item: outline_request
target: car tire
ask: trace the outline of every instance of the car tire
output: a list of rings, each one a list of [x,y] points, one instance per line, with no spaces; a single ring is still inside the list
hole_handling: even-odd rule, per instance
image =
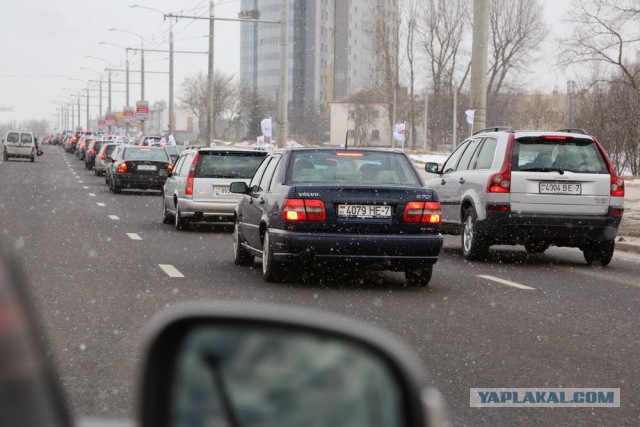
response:
[[[173,219],[173,215],[168,212],[166,205],[166,201],[163,193],[163,221],[162,219],[163,224],[171,224],[174,218]]]
[[[32,155],[30,158],[30,162],[35,162],[35,156]]]
[[[185,218],[181,216],[179,208],[176,205],[176,209],[174,217],[174,226],[176,230],[185,230],[188,226],[188,220]]]
[[[477,230],[477,215],[473,208],[467,208],[464,213],[463,219],[461,239],[463,255],[466,260],[473,261],[483,258],[487,254],[489,247],[484,238]]]
[[[262,273],[263,279],[267,282],[278,282],[281,278],[281,265],[273,260],[273,249],[271,241],[270,234],[268,230],[266,230],[263,239]]]
[[[544,242],[529,242],[524,244],[524,246],[527,253],[532,254],[541,254],[545,252],[549,247],[550,246],[548,243]]]
[[[598,243],[587,247],[582,249],[583,255],[587,264],[592,265],[594,261],[599,261],[601,266],[607,266],[612,260],[615,248],[615,240],[606,240]]]
[[[3,160],[5,161],[9,161],[9,156],[5,151],[3,155]]]
[[[233,242],[234,264],[241,266],[249,266],[253,265],[255,257],[244,248],[241,243],[241,237],[239,233],[239,226],[236,220],[234,225],[233,238]]]
[[[122,190],[122,188],[117,182],[114,178],[111,182],[112,192],[115,194],[120,194]]]
[[[429,265],[431,266],[415,269],[407,270],[404,272],[406,281],[408,286],[419,287],[426,287],[430,282],[432,276],[433,270],[433,265]]]

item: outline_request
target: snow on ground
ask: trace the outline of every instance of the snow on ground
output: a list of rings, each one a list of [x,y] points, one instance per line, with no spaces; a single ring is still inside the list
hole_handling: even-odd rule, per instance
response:
[[[433,162],[441,164],[448,158],[448,154],[412,154],[408,156],[414,161],[424,163],[429,162]]]

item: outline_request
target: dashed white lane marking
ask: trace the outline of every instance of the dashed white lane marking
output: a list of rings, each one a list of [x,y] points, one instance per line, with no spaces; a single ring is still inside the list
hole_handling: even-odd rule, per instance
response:
[[[89,186],[83,186],[83,189],[89,189]]]
[[[535,289],[535,288],[524,285],[503,279],[488,275],[478,275],[478,277],[493,281],[499,283],[503,284],[517,288],[527,290],[531,290]]]
[[[78,183],[82,183],[81,184],[85,182],[81,180],[79,180]],[[88,188],[88,187],[87,186],[87,188]]]
[[[95,197],[96,195],[93,193],[89,193],[90,198],[91,197]]]
[[[101,207],[105,207],[106,206],[105,203],[97,203],[97,205]]]
[[[114,215],[109,215],[109,218],[113,220],[119,220],[120,218],[118,216]]]
[[[182,278],[185,276],[177,270],[173,265],[164,264],[160,264],[158,265],[169,277],[176,278]]]
[[[142,240],[142,238],[136,233],[126,233],[128,237],[132,240]]]

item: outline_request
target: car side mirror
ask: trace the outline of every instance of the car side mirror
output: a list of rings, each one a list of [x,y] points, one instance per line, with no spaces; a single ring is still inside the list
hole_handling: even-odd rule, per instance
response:
[[[230,191],[231,193],[242,194],[247,194],[249,189],[249,188],[245,182],[232,182],[230,185]]]
[[[396,339],[384,332],[354,320],[345,321],[342,317],[287,307],[228,302],[223,303],[202,303],[174,308],[153,322],[146,353],[143,357],[140,417],[140,427],[174,427],[188,425],[270,425],[283,427],[312,425],[327,426],[369,426],[374,418],[377,426],[442,426],[442,404],[438,393],[425,387],[425,375],[415,355]]]
[[[432,162],[427,162],[425,165],[425,171],[432,174],[439,174],[442,172],[439,170],[439,166],[438,163]]]

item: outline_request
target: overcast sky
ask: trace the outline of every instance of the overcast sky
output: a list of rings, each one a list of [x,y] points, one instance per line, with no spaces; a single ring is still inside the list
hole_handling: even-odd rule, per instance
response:
[[[44,119],[55,122],[56,107],[86,86],[89,79],[99,80],[99,74],[108,64],[117,69],[124,69],[125,51],[122,47],[140,47],[140,38],[127,32],[109,31],[110,27],[131,31],[144,37],[146,48],[168,49],[169,24],[160,13],[149,10],[128,7],[134,3],[173,13],[182,12],[186,15],[207,16],[209,0],[0,0],[0,97],[0,107],[14,107],[12,112],[0,112],[0,124],[11,120]],[[562,72],[548,67],[553,61],[553,41],[563,27],[561,21],[565,16],[570,0],[542,0],[550,30],[547,46],[535,68],[534,83],[537,88],[551,91],[555,84],[562,92],[567,79]],[[238,74],[239,66],[239,23],[216,21],[215,68]],[[206,20],[183,19],[174,24],[174,50],[208,51],[208,24]],[[178,95],[185,76],[207,70],[207,55],[193,54],[175,54],[175,90]],[[168,74],[147,74],[145,81],[145,98],[151,102],[168,98]],[[145,69],[149,71],[168,71],[168,53],[149,53],[145,57]],[[237,17],[241,0],[217,0],[215,9],[216,17]],[[115,108],[125,104],[124,92],[113,94],[112,102]],[[131,104],[140,97],[140,85],[131,85]],[[131,58],[131,69],[139,70],[141,57],[137,54]],[[112,81],[124,81],[124,73],[113,74]],[[113,83],[113,91],[124,91],[124,85]],[[131,74],[131,81],[140,82],[140,72]],[[99,42],[113,43],[120,46],[100,45]],[[105,61],[85,57],[89,55],[99,57]],[[98,108],[91,107],[93,117]],[[107,103],[105,94],[103,111]],[[90,103],[97,104],[97,98]],[[80,68],[91,68],[95,71]]]

